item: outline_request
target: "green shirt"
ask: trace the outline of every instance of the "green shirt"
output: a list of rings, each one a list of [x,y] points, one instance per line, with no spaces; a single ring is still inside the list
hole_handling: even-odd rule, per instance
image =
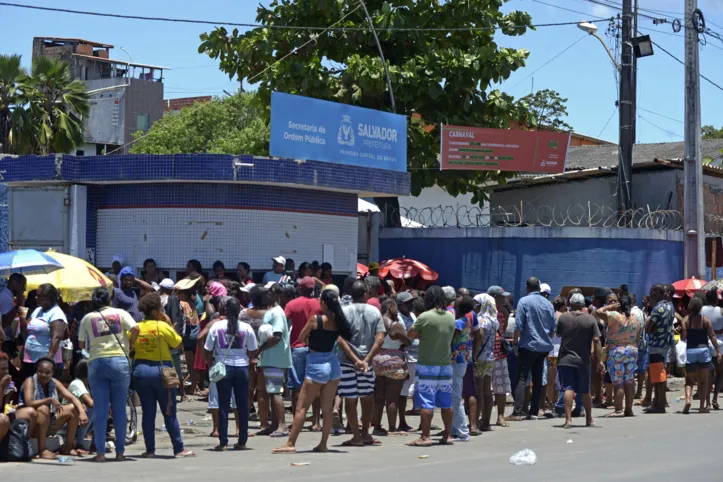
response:
[[[265,367],[271,367],[283,369],[291,368],[292,362],[290,344],[290,333],[286,317],[282,308],[278,306],[274,308],[267,310],[264,316],[263,323],[271,325],[273,333],[281,333],[281,339],[272,347],[263,350],[260,357],[260,366]]]
[[[428,366],[445,366],[450,365],[451,349],[451,344],[455,329],[455,321],[454,317],[450,312],[444,311],[431,310],[423,313],[416,320],[411,328],[419,335],[418,358],[418,364]]]

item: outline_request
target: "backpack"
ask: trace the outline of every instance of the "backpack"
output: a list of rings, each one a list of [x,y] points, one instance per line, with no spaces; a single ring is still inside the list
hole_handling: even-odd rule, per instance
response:
[[[31,445],[30,440],[29,425],[27,421],[21,419],[17,419],[11,423],[9,430],[5,438],[0,444],[0,461],[11,462],[31,462]]]
[[[168,296],[167,303],[165,309],[166,314],[169,316],[172,325],[180,335],[183,331],[184,323],[184,314],[182,310],[178,296],[174,294]]]

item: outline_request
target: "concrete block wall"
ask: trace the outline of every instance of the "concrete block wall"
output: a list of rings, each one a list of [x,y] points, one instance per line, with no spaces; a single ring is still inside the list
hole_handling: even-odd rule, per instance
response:
[[[682,232],[609,228],[451,228],[386,228],[380,231],[380,259],[404,256],[424,262],[440,274],[438,284],[450,284],[456,287],[464,286],[472,290],[484,291],[491,285],[501,285],[518,299],[525,293],[525,280],[534,275],[552,286],[553,294],[558,295],[563,286],[600,286],[617,287],[626,282],[640,301],[653,283],[678,281],[682,276]]]

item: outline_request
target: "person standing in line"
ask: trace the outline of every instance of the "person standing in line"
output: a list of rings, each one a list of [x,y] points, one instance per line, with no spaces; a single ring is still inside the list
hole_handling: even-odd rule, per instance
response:
[[[597,322],[594,317],[584,312],[585,304],[585,297],[580,293],[575,293],[570,297],[571,311],[561,314],[557,323],[556,334],[561,338],[561,342],[558,360],[558,371],[564,397],[565,423],[563,427],[568,429],[572,427],[572,408],[576,393],[581,394],[586,416],[586,426],[590,427],[595,425],[592,416],[592,402],[590,394],[590,376],[591,366],[590,353],[594,352],[593,359],[599,372],[604,369],[601,356],[600,333]]]
[[[543,372],[545,359],[553,347],[551,336],[554,332],[556,319],[552,304],[540,294],[540,283],[537,278],[532,277],[527,280],[527,295],[519,301],[516,313],[516,323],[513,343],[519,358],[518,374],[515,391],[515,407],[513,413],[507,420],[514,421],[522,421],[524,414],[524,400],[527,387],[527,378],[531,371],[533,387],[529,413],[526,419],[533,420],[538,416],[543,386]]]
[[[555,401],[558,401],[559,395],[556,382],[557,378],[557,364],[561,340],[559,336],[555,334],[552,339],[553,345],[553,349],[548,355],[547,361],[548,365],[547,390],[547,402],[550,410],[555,410]],[[558,296],[552,300],[553,306],[555,310],[556,322],[561,315],[567,311],[568,299],[562,296]]]
[[[342,372],[338,393],[344,402],[348,422],[352,431],[352,439],[345,441],[341,446],[358,447],[366,445],[380,445],[382,444],[369,433],[373,409],[373,398],[375,382],[374,371],[369,369],[373,359],[383,344],[386,332],[380,310],[367,303],[369,296],[369,286],[363,281],[356,281],[351,288],[352,304],[343,308],[344,315],[350,326],[351,336],[348,341],[340,337],[338,341],[340,350],[339,355]],[[362,418],[362,429],[358,426],[357,399],[361,402]]]
[[[687,341],[687,352],[685,397],[686,401],[683,413],[688,415],[692,402],[693,374],[698,374],[698,392],[700,403],[699,413],[709,413],[709,407],[704,406],[710,393],[710,373],[711,357],[709,349],[709,341],[715,349],[716,356],[715,363],[719,365],[723,358],[721,354],[711,320],[701,314],[703,306],[703,299],[694,296],[690,301],[688,306],[690,314],[684,321],[682,325],[681,340]]]
[[[181,458],[196,456],[193,452],[184,448],[180,427],[176,413],[176,388],[164,388],[162,368],[174,368],[170,349],[180,347],[183,339],[165,320],[165,316],[160,297],[157,293],[148,293],[139,300],[138,308],[144,315],[144,319],[138,324],[139,332],[133,356],[133,367],[134,387],[138,392],[142,408],[142,428],[146,450],[140,457],[147,458],[155,458],[155,424],[157,406],[161,409],[167,431],[172,443],[174,457]]]
[[[257,349],[257,385],[259,404],[264,400],[270,400],[271,410],[271,424],[268,428],[261,431],[257,435],[268,435],[275,438],[288,436],[288,429],[285,422],[285,411],[282,393],[288,371],[292,365],[289,327],[283,308],[278,304],[283,289],[280,284],[276,283],[270,287],[266,295],[269,300],[269,308],[264,315],[263,324],[270,325],[272,332],[271,336]]]
[[[409,446],[427,447],[432,445],[430,434],[434,408],[440,408],[444,425],[444,430],[440,445],[452,445],[452,387],[451,344],[456,328],[454,316],[447,310],[448,304],[444,291],[439,286],[432,286],[427,290],[424,300],[426,311],[420,315],[408,332],[408,336],[413,339],[419,338],[416,390],[415,395],[421,408],[421,437],[410,443]]]
[[[40,285],[37,289],[37,302],[39,306],[28,315],[25,330],[26,337],[23,354],[21,373],[23,380],[32,376],[37,372],[35,364],[39,358],[48,357],[54,360],[56,372],[55,377],[60,378],[63,371],[62,351],[59,347],[68,328],[68,322],[65,314],[58,304],[60,297],[58,290],[54,285],[47,283]]]
[[[401,390],[408,375],[405,347],[412,343],[408,336],[404,323],[398,320],[398,306],[393,298],[388,298],[382,304],[382,312],[386,333],[383,345],[373,360],[375,375],[374,413],[372,423],[374,430],[373,435],[391,436],[400,435],[407,435],[397,431],[397,418],[398,400],[400,396]],[[387,410],[388,430],[382,429],[382,418],[385,405]]]
[[[237,277],[241,287],[243,287],[250,283],[254,284],[250,274],[250,265],[246,262],[239,262],[237,266]]]
[[[0,352],[5,352],[12,361],[15,358],[18,350],[15,340],[18,329],[12,325],[16,319],[22,318],[25,302],[25,295],[27,280],[21,273],[12,273],[9,278],[6,287],[0,293],[0,315],[2,315],[2,330],[0,330]]]
[[[498,313],[495,299],[489,294],[483,293],[476,296],[475,300],[478,305],[479,321],[479,328],[475,342],[474,356],[477,397],[480,416],[479,421],[474,411],[470,409],[471,424],[473,429],[478,427],[481,432],[491,431],[491,418],[493,403],[492,379],[494,371],[494,359],[495,335],[499,329]],[[476,433],[471,431],[472,436]]]
[[[407,367],[409,375],[405,381],[401,391],[398,403],[399,423],[397,428],[399,432],[409,432],[413,428],[407,424],[406,415],[407,398],[414,398],[415,377],[417,360],[417,351],[420,340],[416,339],[405,347],[407,358]],[[409,330],[416,320],[416,316],[413,312],[413,305],[417,297],[408,291],[405,291],[397,294],[396,298],[398,309],[398,316],[400,321],[404,323],[405,327],[405,332]],[[413,403],[413,409],[418,408]]]
[[[349,340],[352,335],[350,326],[345,316],[337,294],[329,289],[321,293],[321,313],[311,316],[299,334],[299,341],[309,346],[305,376],[294,415],[294,419],[288,441],[280,447],[271,452],[277,454],[296,453],[296,443],[306,419],[307,413],[313,399],[321,398],[324,416],[321,441],[312,451],[317,452],[328,452],[327,442],[334,422],[333,409],[335,395],[342,373],[338,356],[333,351],[338,338]]]
[[[472,358],[473,348],[472,330],[479,332],[479,323],[476,316],[472,317],[474,323],[470,322],[468,314],[473,312],[474,303],[471,297],[463,295],[456,304],[456,314],[455,329],[451,344],[452,392],[452,404],[453,416],[451,437],[461,442],[467,442],[470,438],[467,416],[465,410],[463,396],[463,383],[468,364]],[[469,420],[469,424],[476,425],[476,421]]]
[[[142,295],[154,291],[152,286],[144,281],[136,278],[134,269],[130,267],[125,267],[120,271],[119,278],[120,288],[115,288],[112,302],[114,308],[122,309],[128,312],[136,322],[143,320],[143,314],[137,309],[138,301],[138,297],[136,293],[133,289],[134,284],[140,286]]]
[[[643,334],[643,326],[636,317],[631,314],[632,301],[628,295],[621,295],[619,303],[609,304],[596,310],[595,317],[603,321],[606,330],[607,362],[607,371],[610,375],[611,382],[615,389],[614,402],[616,410],[607,417],[633,417],[634,388],[634,375],[637,368],[637,362],[639,339]],[[623,397],[625,401],[625,406],[623,410]]]
[[[723,352],[723,309],[718,306],[718,288],[713,288],[705,293],[705,305],[701,310],[700,315],[710,320],[713,329],[716,336],[716,341],[715,346],[718,346],[718,351]],[[711,405],[715,410],[719,410],[718,396],[723,386],[723,360],[716,360],[714,385],[712,401]]]
[[[265,273],[263,277],[263,284],[265,285],[270,282],[280,283],[284,280],[285,276],[285,271],[286,259],[282,256],[279,256],[272,258],[273,263],[272,266],[272,270]]]
[[[143,272],[141,278],[143,281],[155,287],[160,285],[160,284],[163,279],[163,273],[158,271],[156,261],[152,258],[147,258],[143,263]]]
[[[313,279],[309,276],[300,279],[298,285],[299,297],[289,302],[284,309],[285,315],[291,324],[290,342],[292,361],[292,365],[289,377],[289,387],[292,392],[292,413],[296,412],[297,403],[306,375],[305,371],[309,352],[309,347],[300,340],[300,334],[311,319],[321,312],[320,301],[312,297],[315,283]],[[312,431],[318,431],[320,427],[319,419],[320,403],[316,398],[312,404]]]
[[[214,323],[209,332],[204,345],[206,360],[209,366],[213,366],[214,362],[223,363],[225,367],[225,377],[217,382],[219,405],[219,445],[213,450],[220,451],[226,451],[228,446],[228,422],[232,392],[236,400],[240,419],[238,441],[233,447],[234,450],[247,450],[249,411],[242,408],[248,405],[249,385],[249,360],[255,358],[258,345],[254,332],[250,325],[239,320],[241,305],[234,297],[227,301],[225,306],[227,318]]]
[[[606,377],[604,372],[598,374],[597,370],[591,370],[591,394],[593,398],[593,406],[603,408],[607,408],[608,405],[603,403],[604,382]],[[597,309],[606,305],[609,296],[613,293],[610,288],[604,287],[602,288],[595,288],[591,304],[588,308],[588,313],[593,314]],[[601,336],[601,344],[605,347],[606,341],[604,326],[598,319],[598,326]],[[610,399],[605,402],[609,403]]]
[[[509,301],[510,293],[506,292],[501,286],[492,286],[488,288],[487,294],[493,297],[497,311],[497,319],[499,327],[494,336],[494,343],[493,354],[494,358],[493,387],[495,403],[497,410],[497,417],[496,426],[503,427],[507,427],[505,416],[506,396],[512,391],[507,360],[508,355],[502,350],[502,340],[504,339],[507,328],[509,316]]]
[[[127,427],[126,401],[131,377],[129,353],[133,351],[140,329],[131,315],[123,309],[111,308],[111,294],[106,288],[98,288],[93,291],[92,298],[94,311],[86,315],[81,321],[78,337],[80,350],[89,349],[89,381],[94,400],[94,438],[97,454],[94,460],[98,462],[106,462],[106,434],[103,428],[107,426],[109,408],[112,413],[114,424],[116,428]],[[119,428],[116,438],[116,461],[124,461],[125,437]]]
[[[666,413],[667,398],[666,393],[667,375],[665,361],[665,356],[668,349],[674,342],[673,326],[675,319],[675,311],[672,303],[665,299],[665,289],[663,285],[657,284],[651,287],[649,296],[650,302],[653,307],[651,314],[646,323],[646,331],[649,335],[648,349],[650,381],[655,395],[655,401],[650,408],[646,409],[644,413]]]

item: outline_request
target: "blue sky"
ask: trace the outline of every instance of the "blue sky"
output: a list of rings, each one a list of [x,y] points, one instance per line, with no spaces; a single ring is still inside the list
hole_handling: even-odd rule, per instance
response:
[[[220,94],[237,89],[237,83],[229,81],[210,58],[197,53],[199,34],[211,30],[212,26],[115,19],[26,10],[0,6],[0,53],[18,53],[23,55],[25,65],[29,67],[33,36],[77,37],[113,44],[128,50],[136,62],[168,66],[174,70],[167,72],[165,82],[166,98]],[[598,41],[588,36],[533,75],[535,90],[550,88],[568,98],[569,122],[580,133],[617,142],[618,120],[614,104],[617,97],[617,88],[612,65]],[[645,120],[638,120],[638,143],[682,141],[684,106],[684,68],[658,49],[655,56],[639,60],[639,108],[654,112],[638,111]],[[129,0],[119,3],[77,0],[63,3],[64,8],[139,15],[247,22],[255,22],[257,1],[252,0],[231,1],[207,0],[202,2],[157,0],[151,1]],[[526,68],[520,70],[501,86],[502,90],[519,97],[530,93],[532,79],[526,77],[585,34],[574,26],[542,28],[515,39],[498,35],[499,45],[528,49],[531,54]],[[584,13],[578,14],[531,0],[512,0],[503,8],[527,10],[536,24],[575,21],[609,16],[617,12],[582,0],[544,0],[544,2]],[[723,125],[723,91],[701,80],[703,124]],[[640,27],[668,51],[682,59],[684,55],[684,38],[674,34],[670,25],[653,26],[652,20],[641,18]],[[723,42],[707,37],[710,44],[701,50],[701,72],[723,86]],[[708,26],[723,34],[723,28],[716,27],[711,22],[723,26],[723,0],[699,0],[699,4],[709,22]],[[682,13],[684,0],[640,0],[641,8]],[[60,3],[47,0],[27,0],[30,4],[57,7]],[[126,59],[127,55],[116,47],[113,58]],[[606,25],[598,24],[603,35]]]

